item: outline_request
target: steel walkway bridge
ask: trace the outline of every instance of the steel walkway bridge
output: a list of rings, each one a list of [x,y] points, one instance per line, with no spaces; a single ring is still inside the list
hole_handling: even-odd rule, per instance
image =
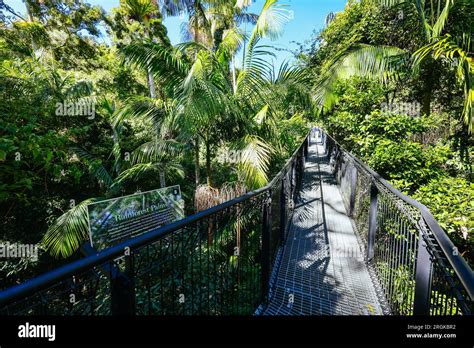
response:
[[[265,187],[228,201],[174,223],[158,228],[0,292],[0,314],[7,315],[392,315],[469,315],[473,313],[474,285],[473,272],[425,206],[404,195],[342,147],[322,130],[314,129],[270,183]]]
[[[265,311],[267,315],[348,315],[382,314],[381,306],[364,260],[363,254],[345,207],[327,159],[327,155],[320,139],[316,139],[310,145],[301,187],[297,200],[287,239],[282,249],[282,260],[275,274],[275,285],[269,304]]]

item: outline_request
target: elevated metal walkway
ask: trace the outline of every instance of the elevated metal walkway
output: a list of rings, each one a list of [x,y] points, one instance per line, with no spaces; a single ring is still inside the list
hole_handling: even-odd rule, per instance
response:
[[[364,261],[363,250],[358,241],[330,167],[321,139],[312,138],[302,182],[301,190],[297,200],[287,239],[283,249],[281,263],[276,270],[275,281],[271,299],[264,315],[375,315],[383,314],[376,293]]]

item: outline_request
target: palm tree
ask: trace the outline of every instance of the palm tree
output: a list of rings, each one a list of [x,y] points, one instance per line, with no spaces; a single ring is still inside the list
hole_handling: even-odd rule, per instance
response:
[[[140,22],[144,25],[144,30],[145,36],[151,40],[153,39],[152,34],[150,30],[150,19],[154,16],[159,15],[158,9],[154,3],[150,0],[125,0],[123,4],[126,10],[130,17],[134,18]],[[156,90],[155,85],[152,74],[149,70],[147,73],[147,81],[150,95],[151,99],[156,97]]]
[[[241,134],[236,146],[245,151],[240,168],[245,172],[244,176],[251,187],[260,186],[266,182],[266,170],[270,155],[269,147],[258,134],[252,133],[255,118],[267,121],[276,113],[272,105],[272,84],[278,83],[282,85],[287,82],[283,77],[291,78],[296,82],[296,77],[302,78],[303,74],[292,73],[288,65],[281,73],[280,79],[271,82],[272,65],[265,59],[273,56],[267,49],[257,45],[261,37],[277,37],[284,24],[289,18],[288,11],[275,0],[267,0],[249,39],[243,66],[239,73],[234,87],[229,72],[232,58],[243,44],[243,35],[235,26],[225,30],[218,47],[209,47],[200,42],[193,42],[177,45],[172,50],[154,43],[129,45],[121,50],[128,62],[141,68],[150,70],[175,100],[172,116],[180,126],[183,133],[188,137],[195,135],[205,144],[206,177],[208,186],[212,186],[211,175],[212,147],[230,131],[234,134]],[[199,148],[195,147],[195,157],[199,157]],[[260,117],[268,112],[269,118]],[[227,127],[216,127],[219,123]],[[225,132],[216,132],[222,128]]]
[[[474,63],[470,49],[470,36],[464,34],[461,43],[458,45],[453,37],[449,34],[445,35],[422,47],[413,54],[414,66],[418,66],[424,61],[431,58],[435,60],[442,59],[455,68],[457,80],[463,87],[464,96],[463,119],[464,123],[468,126],[468,130],[471,134],[474,130],[474,118],[473,114],[474,96]]]

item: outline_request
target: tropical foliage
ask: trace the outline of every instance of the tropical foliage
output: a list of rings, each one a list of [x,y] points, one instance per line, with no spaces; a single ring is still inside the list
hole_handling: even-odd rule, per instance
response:
[[[221,189],[232,194],[264,186],[299,143],[307,130],[307,116],[311,108],[310,82],[303,68],[286,63],[279,67],[272,66],[273,48],[260,43],[262,38],[277,39],[289,18],[288,7],[275,0],[267,0],[259,14],[249,12],[250,1],[174,1],[124,0],[110,14],[81,0],[26,2],[27,16],[21,15],[1,1],[0,52],[0,92],[2,99],[0,126],[0,202],[2,214],[2,239],[14,242],[39,244],[44,252],[34,267],[43,270],[61,262],[49,258],[79,257],[78,248],[88,239],[87,204],[99,200],[180,183],[186,203],[187,214],[195,212],[194,203],[203,199],[202,192]],[[183,26],[183,43],[172,46],[162,18],[184,14],[188,20]],[[248,23],[253,29],[247,33],[241,29],[241,23]],[[10,265],[2,273],[27,267]],[[239,154],[231,159],[222,155],[230,152]],[[103,40],[101,27],[106,29],[107,40]],[[77,105],[86,107],[78,112]],[[236,63],[238,54],[242,63]]]
[[[291,17],[288,6],[277,0],[263,0],[261,13],[250,13],[251,0],[123,0],[109,13],[82,0],[40,1],[25,0],[26,14],[20,14],[0,0],[0,182],[1,240],[40,245],[43,251],[38,261],[1,265],[0,274],[9,276],[5,286],[79,256],[78,248],[88,239],[86,206],[90,202],[176,184],[181,185],[187,215],[221,202],[214,193],[228,198],[265,185],[300,143],[311,121],[321,124],[340,142],[399,188],[428,206],[470,263],[472,257],[473,186],[472,182],[473,82],[472,22],[474,7],[471,0],[349,0],[344,11],[328,15],[325,28],[295,55],[296,62],[273,66],[274,48],[261,42],[279,38]],[[183,14],[182,43],[173,45],[169,37],[164,18]],[[243,31],[243,23],[252,30]]]

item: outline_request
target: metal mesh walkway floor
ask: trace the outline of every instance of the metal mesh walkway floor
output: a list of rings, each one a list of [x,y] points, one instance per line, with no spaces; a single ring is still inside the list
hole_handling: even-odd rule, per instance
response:
[[[263,315],[382,315],[382,310],[349,217],[348,217],[338,188],[327,161],[323,155],[323,147],[319,139],[312,138],[300,195],[296,204],[286,243],[283,248],[280,264],[276,271],[271,297]]]

